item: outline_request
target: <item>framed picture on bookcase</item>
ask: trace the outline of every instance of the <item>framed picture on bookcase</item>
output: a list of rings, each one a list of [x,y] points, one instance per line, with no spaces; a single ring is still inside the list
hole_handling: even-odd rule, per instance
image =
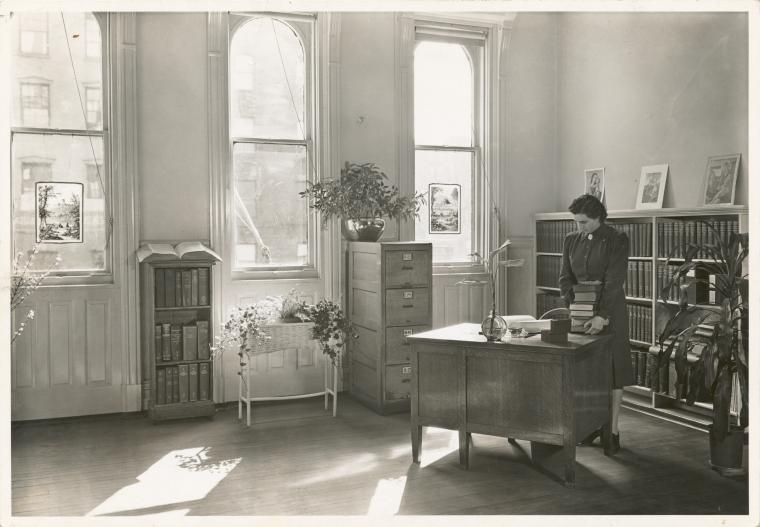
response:
[[[729,206],[734,204],[736,184],[741,155],[739,154],[726,155],[709,157],[705,176],[703,205],[708,206]]]
[[[596,197],[601,201],[603,201],[605,189],[605,180],[604,182],[605,171],[603,167],[602,168],[590,169],[586,169],[584,173],[585,184],[584,188],[584,192],[592,195]]]
[[[637,195],[636,209],[657,209],[662,208],[666,183],[668,174],[668,164],[663,164],[659,165],[642,166]]]

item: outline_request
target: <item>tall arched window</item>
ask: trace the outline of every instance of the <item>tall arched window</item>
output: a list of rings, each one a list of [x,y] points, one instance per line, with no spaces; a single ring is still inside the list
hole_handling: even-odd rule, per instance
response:
[[[308,20],[289,20],[281,17],[257,16],[240,19],[233,25],[229,57],[229,120],[232,157],[231,205],[235,211],[229,234],[233,249],[233,269],[238,271],[283,269],[299,270],[314,266],[315,249],[307,201],[298,197],[313,173],[312,140],[312,22]]]
[[[471,261],[471,254],[479,250],[482,233],[480,218],[482,191],[481,143],[482,61],[482,42],[463,43],[440,32],[426,33],[418,28],[414,60],[414,104],[415,188],[418,192],[427,193],[428,207],[422,210],[415,227],[415,240],[433,242],[434,261],[439,264],[465,263]]]
[[[101,57],[107,57],[106,18],[90,13],[13,13],[8,29],[18,38],[11,38],[11,125],[13,216],[13,234],[14,252],[31,253],[36,246],[38,254],[31,264],[34,269],[48,269],[57,256],[61,258],[55,272],[62,274],[102,274],[111,272],[110,172],[108,168],[108,107],[103,88],[108,70]]]

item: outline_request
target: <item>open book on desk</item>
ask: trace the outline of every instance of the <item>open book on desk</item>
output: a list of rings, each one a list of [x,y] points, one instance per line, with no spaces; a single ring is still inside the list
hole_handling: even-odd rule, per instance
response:
[[[179,243],[173,246],[167,243],[143,243],[136,252],[137,258],[140,263],[145,262],[162,261],[182,259],[192,259],[210,261],[221,261],[221,257],[212,250],[200,242],[192,241]]]

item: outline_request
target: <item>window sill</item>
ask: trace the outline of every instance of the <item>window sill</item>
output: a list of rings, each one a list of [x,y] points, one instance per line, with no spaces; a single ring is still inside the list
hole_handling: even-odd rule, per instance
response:
[[[319,272],[315,269],[312,268],[308,269],[279,269],[267,270],[263,269],[259,270],[232,270],[232,281],[247,281],[270,280],[304,280],[319,279]]]

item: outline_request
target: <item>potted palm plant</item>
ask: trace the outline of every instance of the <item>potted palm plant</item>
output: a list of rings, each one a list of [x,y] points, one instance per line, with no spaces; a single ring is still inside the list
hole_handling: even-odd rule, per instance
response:
[[[327,180],[314,183],[307,183],[307,189],[299,194],[310,201],[310,207],[321,213],[321,221],[323,229],[332,217],[342,218],[342,231],[345,238],[351,241],[378,241],[385,227],[384,217],[389,218],[411,219],[418,216],[420,206],[424,203],[424,195],[416,193],[412,196],[402,196],[397,187],[387,185],[387,175],[374,163],[355,164],[347,162],[341,173],[340,179]]]
[[[693,404],[701,394],[708,393],[713,406],[713,423],[710,429],[711,465],[722,474],[729,475],[742,472],[744,430],[748,424],[748,276],[743,274],[743,265],[748,254],[748,233],[732,233],[726,238],[711,223],[703,221],[704,226],[712,232],[714,243],[689,244],[684,251],[684,261],[678,266],[661,291],[657,310],[666,315],[663,319],[664,327],[658,339],[659,348],[657,366],[658,372],[668,369],[671,358],[674,362],[677,377],[678,395],[683,396],[688,404]],[[685,281],[689,275],[697,287],[706,287],[715,292],[717,306],[689,305],[686,300],[686,286],[681,286],[679,306],[668,305],[667,296],[673,286]],[[731,402],[735,387],[734,376],[738,379],[741,405],[736,426],[731,421]],[[707,325],[714,327],[712,331],[700,331]],[[704,255],[704,259],[695,259],[697,254]],[[691,353],[701,347],[701,354]],[[670,256],[665,265],[670,264]]]

